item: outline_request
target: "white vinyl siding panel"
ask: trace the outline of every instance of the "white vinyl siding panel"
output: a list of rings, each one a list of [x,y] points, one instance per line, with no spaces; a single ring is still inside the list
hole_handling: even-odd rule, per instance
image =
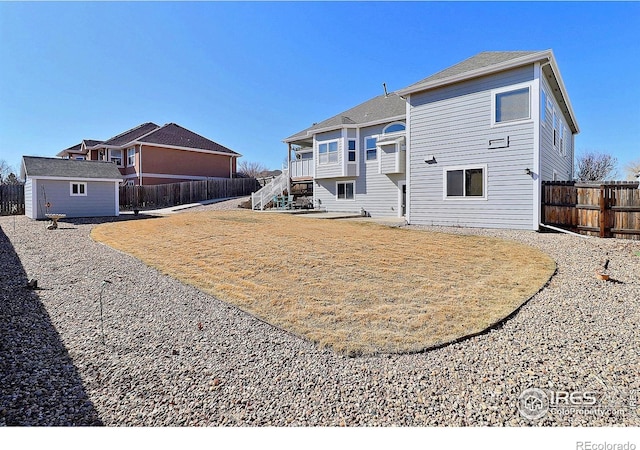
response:
[[[411,183],[410,191],[411,224],[500,228],[531,229],[533,220],[533,179],[524,173],[525,168],[533,168],[534,121],[521,121],[492,128],[492,90],[529,82],[534,78],[532,65],[430,91],[411,95],[410,146]],[[444,199],[444,169],[450,166],[486,166],[486,200],[460,198],[454,201]],[[489,149],[489,140],[508,137],[509,147]],[[435,156],[436,164],[425,164],[430,154]]]
[[[34,218],[33,203],[33,196],[34,184],[32,179],[28,178],[25,182],[24,190],[25,194],[25,215],[29,218]]]

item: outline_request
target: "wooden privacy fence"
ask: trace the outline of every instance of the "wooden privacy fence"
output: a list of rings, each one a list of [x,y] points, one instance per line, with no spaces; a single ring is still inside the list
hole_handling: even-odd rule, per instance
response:
[[[213,199],[243,196],[249,195],[260,188],[259,184],[255,178],[235,178],[233,179],[211,179],[196,181],[157,185],[131,186],[120,186],[120,210],[163,208]]]
[[[24,187],[23,183],[18,185],[0,185],[0,215],[25,214],[25,206]]]
[[[584,234],[602,237],[610,237],[640,240],[640,193],[638,182],[615,182],[593,183],[569,182],[542,182],[542,224],[553,225]]]

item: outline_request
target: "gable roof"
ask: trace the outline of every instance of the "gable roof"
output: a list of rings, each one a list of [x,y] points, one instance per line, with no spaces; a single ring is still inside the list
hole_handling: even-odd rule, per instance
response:
[[[539,51],[514,51],[482,52],[407,87],[397,91],[399,95],[405,96],[409,94],[436,88],[495,73],[539,62],[541,63],[542,70],[555,93],[561,109],[567,118],[571,129],[575,133],[579,133],[579,128],[571,104],[552,50]]]
[[[110,162],[66,159],[28,156],[23,156],[22,161],[22,177],[45,177],[82,178],[118,180],[122,179],[120,172],[115,164]]]
[[[512,63],[516,60],[545,52],[537,51],[489,51],[487,52],[482,52],[463,61],[415,83],[401,90],[403,96],[404,94],[421,89],[424,86],[428,86],[437,82],[442,81],[466,74],[473,74],[477,71],[508,62]]]
[[[106,146],[113,146],[118,147],[124,145],[137,139],[159,128],[159,126],[151,122],[147,122],[140,125],[124,132],[105,141],[98,144],[99,147]]]
[[[383,121],[387,119],[395,118],[406,115],[406,101],[393,91],[387,95],[380,95],[332,117],[316,124],[285,139],[284,142],[289,142],[309,137],[316,132],[324,129],[339,128],[343,125],[362,125],[368,123]]]
[[[55,155],[59,157],[63,157],[71,153],[75,153],[86,154],[86,148],[94,146],[102,142],[103,141],[95,140],[85,139],[80,143],[63,150]],[[85,150],[81,149],[84,142]]]
[[[213,141],[191,131],[174,123],[169,123],[151,132],[136,140],[137,142],[176,147],[190,148],[225,153],[232,155],[239,155],[238,153]]]

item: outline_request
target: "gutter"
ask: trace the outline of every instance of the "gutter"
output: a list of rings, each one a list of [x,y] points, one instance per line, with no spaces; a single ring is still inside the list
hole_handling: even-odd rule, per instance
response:
[[[539,226],[556,231],[571,235],[582,238],[587,239],[591,238],[591,236],[579,234],[568,230],[553,226],[541,223],[539,223]]]

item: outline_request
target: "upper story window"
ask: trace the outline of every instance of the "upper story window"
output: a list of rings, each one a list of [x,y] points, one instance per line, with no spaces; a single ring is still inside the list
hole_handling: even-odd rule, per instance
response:
[[[530,119],[530,88],[528,86],[514,89],[513,87],[506,89],[497,90],[493,92],[493,104],[494,108],[493,115],[493,124],[500,124]]]
[[[348,141],[348,162],[356,162],[356,140],[350,139]]]
[[[122,166],[122,150],[118,149],[111,149],[110,152],[109,150],[110,154],[109,160],[119,166]]]
[[[377,138],[375,137],[369,137],[365,138],[365,147],[366,161],[372,161],[377,160]]]
[[[546,118],[546,100],[547,98],[546,93],[544,89],[540,89],[541,96],[540,107],[540,112],[541,122],[543,126],[544,126]]]
[[[386,126],[383,131],[383,134],[387,134],[402,131],[404,131],[406,128],[405,124],[401,123],[393,123]]]
[[[127,166],[134,166],[135,162],[135,148],[133,147],[127,149]]]
[[[338,141],[333,141],[329,142],[320,143],[318,146],[319,160],[319,164],[323,164],[338,163]]]

